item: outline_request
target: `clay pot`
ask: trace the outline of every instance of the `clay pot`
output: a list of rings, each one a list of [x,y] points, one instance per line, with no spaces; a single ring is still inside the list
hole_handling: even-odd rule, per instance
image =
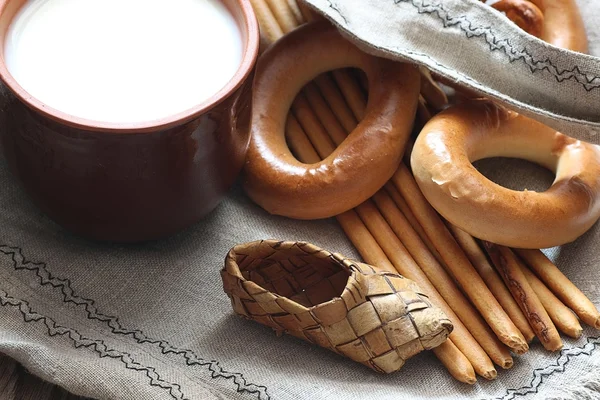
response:
[[[243,35],[244,53],[241,66],[229,84],[208,100],[185,112],[150,123],[124,125],[103,123],[76,118],[49,107],[32,97],[12,78],[5,65],[3,44],[9,22],[26,0],[0,0],[0,78],[3,84],[0,90],[0,132],[4,154],[10,168],[32,199],[45,213],[62,226],[84,237],[107,241],[136,242],[160,238],[177,232],[199,221],[216,206],[234,182],[242,168],[249,140],[249,131],[251,76],[258,52],[259,42],[258,26],[249,0],[223,0],[239,25]]]

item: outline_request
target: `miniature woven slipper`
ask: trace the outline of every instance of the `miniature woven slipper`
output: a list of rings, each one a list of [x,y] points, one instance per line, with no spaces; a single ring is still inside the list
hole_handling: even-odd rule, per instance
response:
[[[237,314],[272,328],[279,334],[287,333],[336,352],[382,373],[391,373],[400,369],[409,358],[424,350],[435,348],[446,340],[453,328],[451,322],[441,310],[433,306],[414,282],[399,275],[378,272],[372,266],[347,259],[340,255],[328,252],[310,244],[298,242],[260,241],[237,246],[230,251],[221,274],[225,291],[231,299],[233,308]]]

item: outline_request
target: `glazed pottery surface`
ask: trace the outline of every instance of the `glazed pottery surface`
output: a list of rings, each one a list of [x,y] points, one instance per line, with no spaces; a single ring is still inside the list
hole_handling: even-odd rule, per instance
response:
[[[73,117],[51,108],[28,95],[7,71],[4,60],[0,58],[0,133],[4,155],[11,170],[40,209],[65,228],[91,239],[125,242],[145,241],[163,237],[181,230],[197,222],[214,208],[232,185],[242,168],[249,139],[251,77],[258,50],[258,27],[248,0],[223,0],[239,25],[243,36],[244,52],[241,66],[231,81],[211,98],[194,108],[171,117],[139,124],[120,124],[97,122]],[[4,0],[0,5],[0,56],[9,22],[25,0]]]

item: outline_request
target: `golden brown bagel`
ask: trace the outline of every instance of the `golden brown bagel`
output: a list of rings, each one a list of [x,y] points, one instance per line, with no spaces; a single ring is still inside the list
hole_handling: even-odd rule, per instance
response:
[[[530,0],[544,13],[544,26],[541,39],[555,46],[583,53],[588,53],[588,42],[585,27],[579,9],[575,0]]]
[[[343,38],[334,27],[324,21],[302,26],[284,37],[263,54],[257,65],[252,102],[251,137],[244,174],[244,188],[252,199],[270,213],[300,219],[314,219],[330,217],[344,212],[367,200],[390,179],[400,163],[412,126],[419,96],[420,76],[417,67],[398,63],[365,54]],[[358,126],[336,150],[320,163],[308,165],[296,160],[287,146],[284,134],[286,119],[293,100],[302,87],[321,73],[345,67],[355,67],[363,70],[369,79],[369,99],[365,117]]]
[[[551,44],[559,47],[583,53],[587,53],[588,49],[588,42],[584,24],[579,9],[575,0],[529,0],[543,13],[543,26],[541,32],[538,37]],[[508,17],[514,20],[518,25],[522,27],[518,20],[522,18],[527,18],[523,11],[528,10],[525,14],[534,13],[536,10],[523,4],[523,0],[502,0],[492,6],[506,13]],[[529,23],[534,23],[539,18],[531,14]]]
[[[451,107],[434,118],[425,126],[414,146],[411,163],[414,175],[425,197],[448,221],[474,236],[494,243],[517,248],[547,248],[571,242],[587,231],[600,218],[600,147],[570,138],[536,121],[506,110],[487,101],[474,101],[466,104]],[[557,177],[551,188],[543,193],[510,190],[494,183],[478,172],[472,165],[473,161],[494,157],[508,157],[525,159],[539,164],[555,172]]]
[[[505,13],[507,17],[523,30],[532,35],[538,37],[542,36],[544,24],[544,16],[541,10],[534,4],[527,0],[501,0],[491,6],[494,8]]]

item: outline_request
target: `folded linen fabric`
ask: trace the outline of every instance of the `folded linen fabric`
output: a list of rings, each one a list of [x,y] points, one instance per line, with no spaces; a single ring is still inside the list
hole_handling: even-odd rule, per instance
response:
[[[494,99],[509,108],[536,119],[568,135],[600,145],[600,58],[555,47],[524,32],[501,13],[478,0],[304,0],[311,6],[333,21],[349,38],[365,51],[379,56],[417,63],[454,82]],[[591,25],[591,16],[584,11],[588,32],[594,31],[589,43],[594,47],[595,31]]]

